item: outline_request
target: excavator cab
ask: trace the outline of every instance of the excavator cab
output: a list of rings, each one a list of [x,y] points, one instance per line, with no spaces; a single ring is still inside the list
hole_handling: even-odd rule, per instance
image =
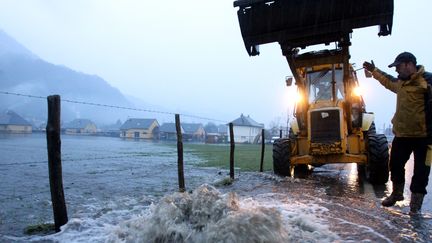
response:
[[[286,176],[292,176],[295,167],[316,166],[331,163],[357,163],[359,172],[373,184],[385,184],[388,180],[388,165],[389,155],[387,138],[382,134],[376,134],[372,113],[366,111],[364,100],[356,91],[358,87],[357,75],[349,61],[350,57],[349,51],[350,39],[353,29],[379,25],[378,36],[391,35],[393,11],[393,0],[387,0],[239,0],[234,2],[234,6],[240,8],[237,12],[242,36],[247,52],[250,56],[259,55],[259,45],[275,42],[279,43],[290,68],[297,87],[299,98],[296,103],[289,136],[275,141],[273,145],[273,166],[275,174]],[[327,45],[333,42],[337,44],[335,48],[301,53],[306,47],[321,44]],[[292,79],[287,80],[287,84],[291,83]]]

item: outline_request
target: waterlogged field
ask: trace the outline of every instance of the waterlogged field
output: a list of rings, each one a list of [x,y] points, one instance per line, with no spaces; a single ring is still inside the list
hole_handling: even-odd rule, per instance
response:
[[[40,133],[27,136],[0,137],[0,242],[363,242],[431,242],[432,224],[430,195],[426,196],[422,217],[412,217],[408,215],[408,199],[389,209],[380,207],[380,201],[388,192],[387,186],[375,187],[359,179],[354,165],[325,166],[315,169],[314,173],[301,178],[280,178],[271,173],[271,147],[267,145],[264,160],[264,173],[258,172],[261,154],[261,146],[236,145],[236,179],[231,183],[227,183],[229,155],[229,145],[184,144],[186,193],[178,193],[176,143],[169,144],[101,137],[84,137],[62,136],[62,156],[64,188],[69,220],[59,233],[47,235],[26,235],[22,232],[26,226],[53,222],[49,188],[45,136]],[[404,195],[409,199],[408,184]]]
[[[62,159],[64,190],[69,216],[73,217],[78,213],[100,213],[112,211],[110,204],[128,204],[130,199],[147,206],[165,194],[174,192],[178,190],[177,168],[177,152],[174,147],[145,141],[123,140],[118,138],[98,137],[84,137],[62,136]],[[23,229],[28,225],[52,221],[52,212],[49,187],[46,142],[44,134],[34,134],[26,136],[9,136],[0,138],[1,157],[0,172],[1,181],[0,186],[0,232],[18,236],[23,235]],[[212,180],[217,173],[216,169],[199,168],[198,172],[193,165],[199,162],[196,157],[185,154],[185,174],[187,188],[193,188]]]

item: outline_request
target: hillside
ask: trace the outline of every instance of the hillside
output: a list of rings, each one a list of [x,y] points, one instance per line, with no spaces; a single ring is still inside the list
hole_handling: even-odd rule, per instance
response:
[[[95,75],[90,75],[76,71],[64,66],[55,65],[47,62],[40,58],[4,32],[0,30],[0,91],[6,91],[45,97],[54,94],[59,94],[64,99],[128,107],[133,107],[133,105],[118,89],[111,86],[103,79]],[[114,123],[119,119],[123,120],[128,116],[130,112],[126,110],[115,110],[102,107],[63,102],[62,105],[62,120],[67,121],[76,118],[88,118],[100,123]],[[12,109],[29,120],[38,121],[45,121],[47,116],[46,103],[45,99],[38,99],[7,95],[2,94],[0,97],[0,109]]]

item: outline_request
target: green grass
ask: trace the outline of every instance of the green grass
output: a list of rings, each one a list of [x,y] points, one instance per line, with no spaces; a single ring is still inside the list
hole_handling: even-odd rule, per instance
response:
[[[24,233],[28,235],[42,234],[43,235],[54,233],[55,233],[55,225],[51,223],[39,223],[41,224],[27,226],[24,230]]]
[[[184,154],[190,153],[202,158],[202,162],[200,165],[208,167],[215,167],[229,169],[230,157],[230,144],[191,144],[184,143],[183,146],[184,150]],[[259,171],[261,158],[261,144],[236,144],[234,152],[234,167],[246,171]],[[265,147],[263,167],[265,171],[272,170],[272,144],[266,144]]]

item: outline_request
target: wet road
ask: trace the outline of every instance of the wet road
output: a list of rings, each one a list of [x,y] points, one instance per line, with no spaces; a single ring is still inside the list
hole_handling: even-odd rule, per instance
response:
[[[327,165],[314,169],[313,173],[296,178],[282,178],[271,175],[260,175],[254,174],[241,176],[235,184],[224,190],[229,191],[234,190],[240,195],[246,196],[255,195],[271,191],[280,195],[284,195],[292,201],[303,204],[317,204],[329,210],[325,214],[331,230],[339,235],[342,242],[432,242],[432,207],[430,194],[426,195],[421,216],[409,216],[409,183],[411,179],[413,162],[411,159],[406,166],[406,173],[405,200],[397,203],[394,207],[381,207],[381,200],[391,191],[389,187],[390,182],[381,186],[374,186],[358,177],[355,164],[338,165]],[[428,192],[432,191],[431,184],[428,184]]]

